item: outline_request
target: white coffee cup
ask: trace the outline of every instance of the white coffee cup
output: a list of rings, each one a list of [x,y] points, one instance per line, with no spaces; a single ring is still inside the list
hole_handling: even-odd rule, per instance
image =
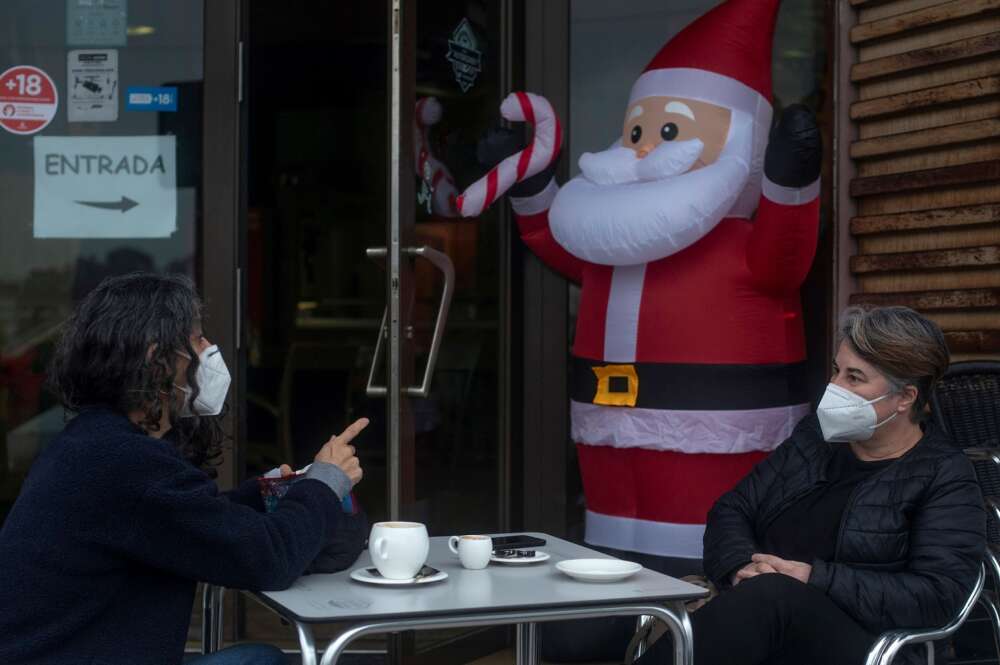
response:
[[[372,561],[382,576],[388,579],[413,579],[424,565],[427,559],[429,550],[429,539],[427,530],[424,524],[412,522],[379,522],[372,526],[369,541],[369,550]]]
[[[449,549],[458,555],[461,563],[464,568],[475,570],[486,568],[490,561],[493,549],[492,540],[489,536],[475,535],[465,535],[461,536],[452,536],[449,540]]]

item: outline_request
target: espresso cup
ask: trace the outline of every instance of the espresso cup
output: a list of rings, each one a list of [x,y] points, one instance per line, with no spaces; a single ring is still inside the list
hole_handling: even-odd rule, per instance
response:
[[[412,522],[380,522],[372,526],[369,542],[370,555],[373,563],[383,577],[389,579],[413,579],[426,563],[429,550],[429,536],[424,524]]]
[[[493,549],[491,537],[480,535],[464,535],[462,536],[452,536],[449,540],[449,549],[458,555],[462,566],[467,569],[476,570],[486,568],[490,561]]]

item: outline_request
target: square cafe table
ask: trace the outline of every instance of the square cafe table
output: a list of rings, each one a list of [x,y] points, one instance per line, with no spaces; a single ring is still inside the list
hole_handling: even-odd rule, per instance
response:
[[[285,591],[255,592],[253,596],[295,626],[300,640],[303,665],[316,665],[316,647],[311,624],[345,623],[349,626],[326,647],[320,665],[333,665],[351,642],[364,635],[428,629],[476,627],[517,624],[516,658],[518,665],[537,665],[536,624],[542,622],[616,616],[652,616],[664,622],[673,634],[677,665],[693,665],[692,631],[683,602],[708,595],[703,588],[645,569],[624,581],[609,583],[592,583],[575,580],[556,570],[555,563],[567,559],[612,557],[545,534],[532,533],[548,542],[537,550],[550,554],[550,560],[534,564],[510,564],[492,563],[484,570],[465,570],[448,547],[448,538],[432,537],[427,565],[449,573],[447,580],[411,587],[363,584],[349,579],[351,570],[373,566],[366,551],[350,569],[339,573],[302,576]]]

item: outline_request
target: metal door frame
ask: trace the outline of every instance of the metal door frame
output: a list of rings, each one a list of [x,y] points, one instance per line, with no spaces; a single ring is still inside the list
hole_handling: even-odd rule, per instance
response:
[[[245,254],[245,160],[241,159],[246,130],[242,100],[242,51],[241,0],[204,0],[204,36],[203,171],[201,188],[200,231],[196,269],[208,317],[208,331],[227,357],[234,389],[230,391],[228,402],[229,411],[224,426],[234,444],[226,449],[219,465],[217,483],[224,489],[231,487],[240,479],[242,464],[241,438],[245,428],[245,414],[240,397],[245,395],[245,367],[246,357],[241,318],[246,294],[242,266]],[[231,594],[218,635],[236,635],[239,612],[234,611],[237,594]]]

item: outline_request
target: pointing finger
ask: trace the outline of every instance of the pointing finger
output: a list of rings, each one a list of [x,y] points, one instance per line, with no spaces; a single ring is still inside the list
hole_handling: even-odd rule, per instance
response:
[[[366,418],[361,418],[353,423],[337,438],[344,443],[348,443],[352,440],[366,428],[370,421]]]

